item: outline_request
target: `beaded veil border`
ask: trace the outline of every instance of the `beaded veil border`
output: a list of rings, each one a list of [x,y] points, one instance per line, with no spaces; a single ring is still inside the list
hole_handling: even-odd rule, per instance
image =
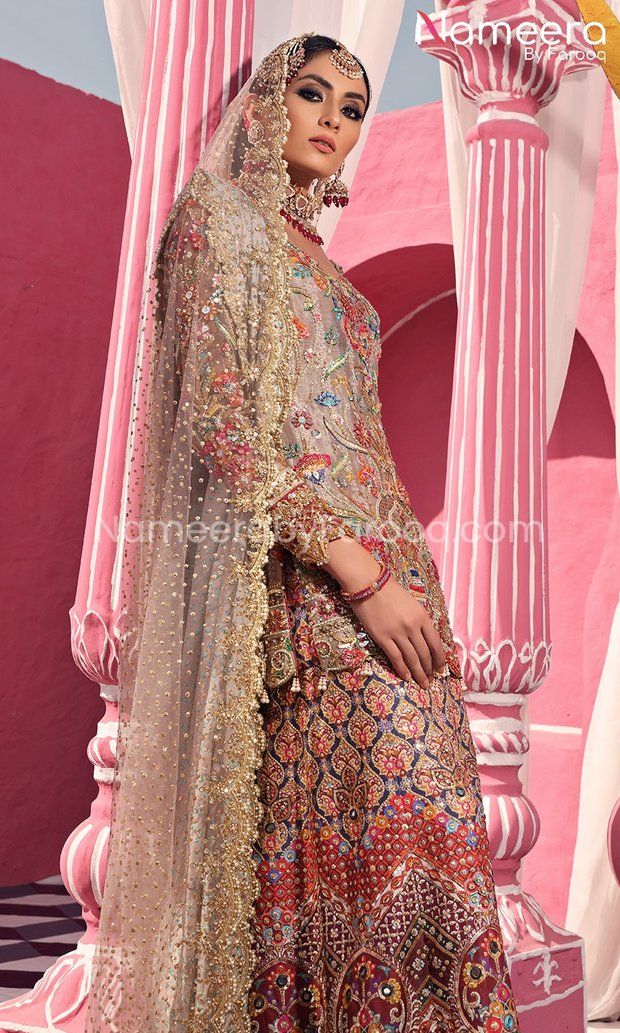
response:
[[[278,435],[290,404],[289,355],[296,335],[289,304],[290,278],[285,223],[279,214],[290,182],[282,151],[290,125],[283,100],[291,63],[307,34],[283,43],[267,55],[227,109],[192,176],[173,205],[159,240],[143,322],[144,361],[137,364],[130,440],[141,446],[131,455],[134,476],[122,525],[139,531],[122,544],[124,621],[119,678],[118,757],[112,795],[111,836],[99,934],[93,958],[85,1030],[93,1033],[248,1033],[247,997],[254,963],[250,917],[258,887],[251,854],[261,816],[255,776],[265,748],[259,706],[266,661],[260,640],[267,616],[266,563],[273,540],[268,510],[269,494],[277,477]]]

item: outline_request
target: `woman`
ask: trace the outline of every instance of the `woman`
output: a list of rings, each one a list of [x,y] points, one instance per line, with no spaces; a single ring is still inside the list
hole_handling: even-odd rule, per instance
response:
[[[415,1031],[518,1030],[516,1012],[498,924],[492,870],[473,742],[462,697],[461,672],[437,571],[394,464],[381,424],[376,374],[380,345],[378,314],[322,249],[314,223],[323,203],[345,203],[342,164],[357,140],[370,97],[369,79],[357,59],[332,39],[307,33],[272,50],[233,101],[170,213],[156,252],[152,314],[145,319],[130,440],[134,469],[124,521],[140,534],[125,537],[125,627],[119,677],[118,775],[113,796],[110,853],[85,1027],[93,1031],[276,1031]]]

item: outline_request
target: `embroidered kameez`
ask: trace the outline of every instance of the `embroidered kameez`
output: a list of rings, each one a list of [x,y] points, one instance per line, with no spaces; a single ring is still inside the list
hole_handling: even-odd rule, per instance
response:
[[[294,370],[294,402],[282,432],[282,458],[304,481],[286,490],[272,505],[277,540],[269,557],[270,616],[265,636],[268,700],[263,707],[266,747],[258,781],[264,810],[255,856],[260,886],[254,922],[257,963],[248,1004],[255,1033],[394,1033],[414,1033],[517,1030],[517,1017],[497,915],[493,876],[475,752],[462,694],[461,672],[437,571],[396,469],[383,431],[377,379],[381,335],[377,312],[338,267],[340,276],[327,275],[314,259],[290,243],[293,283],[291,299],[299,341]],[[327,542],[342,533],[356,536],[430,612],[442,640],[448,667],[425,690],[400,678],[339,595],[337,582],[319,565],[327,560]]]

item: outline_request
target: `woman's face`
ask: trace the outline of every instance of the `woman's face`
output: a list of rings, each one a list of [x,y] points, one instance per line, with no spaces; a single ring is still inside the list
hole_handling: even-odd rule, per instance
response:
[[[283,151],[291,181],[305,188],[316,178],[326,179],[335,172],[358,141],[363,117],[368,101],[367,89],[363,78],[352,79],[339,72],[329,60],[329,52],[323,52],[309,59],[286,88],[284,98],[291,126]],[[332,143],[334,148],[321,148],[311,141],[318,136],[326,136]]]

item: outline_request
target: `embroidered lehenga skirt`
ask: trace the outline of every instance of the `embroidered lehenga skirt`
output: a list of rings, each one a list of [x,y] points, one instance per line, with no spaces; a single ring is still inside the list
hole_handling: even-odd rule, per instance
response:
[[[255,854],[260,886],[255,922],[257,967],[248,1003],[253,1029],[258,1033],[445,1033],[517,1030],[516,1012],[497,917],[489,849],[473,745],[462,702],[454,693],[455,681],[449,676],[434,678],[426,691],[397,677],[388,667],[373,659],[356,670],[321,677],[318,666],[302,674],[300,691],[277,690],[263,709],[267,744],[259,780],[264,815]]]

